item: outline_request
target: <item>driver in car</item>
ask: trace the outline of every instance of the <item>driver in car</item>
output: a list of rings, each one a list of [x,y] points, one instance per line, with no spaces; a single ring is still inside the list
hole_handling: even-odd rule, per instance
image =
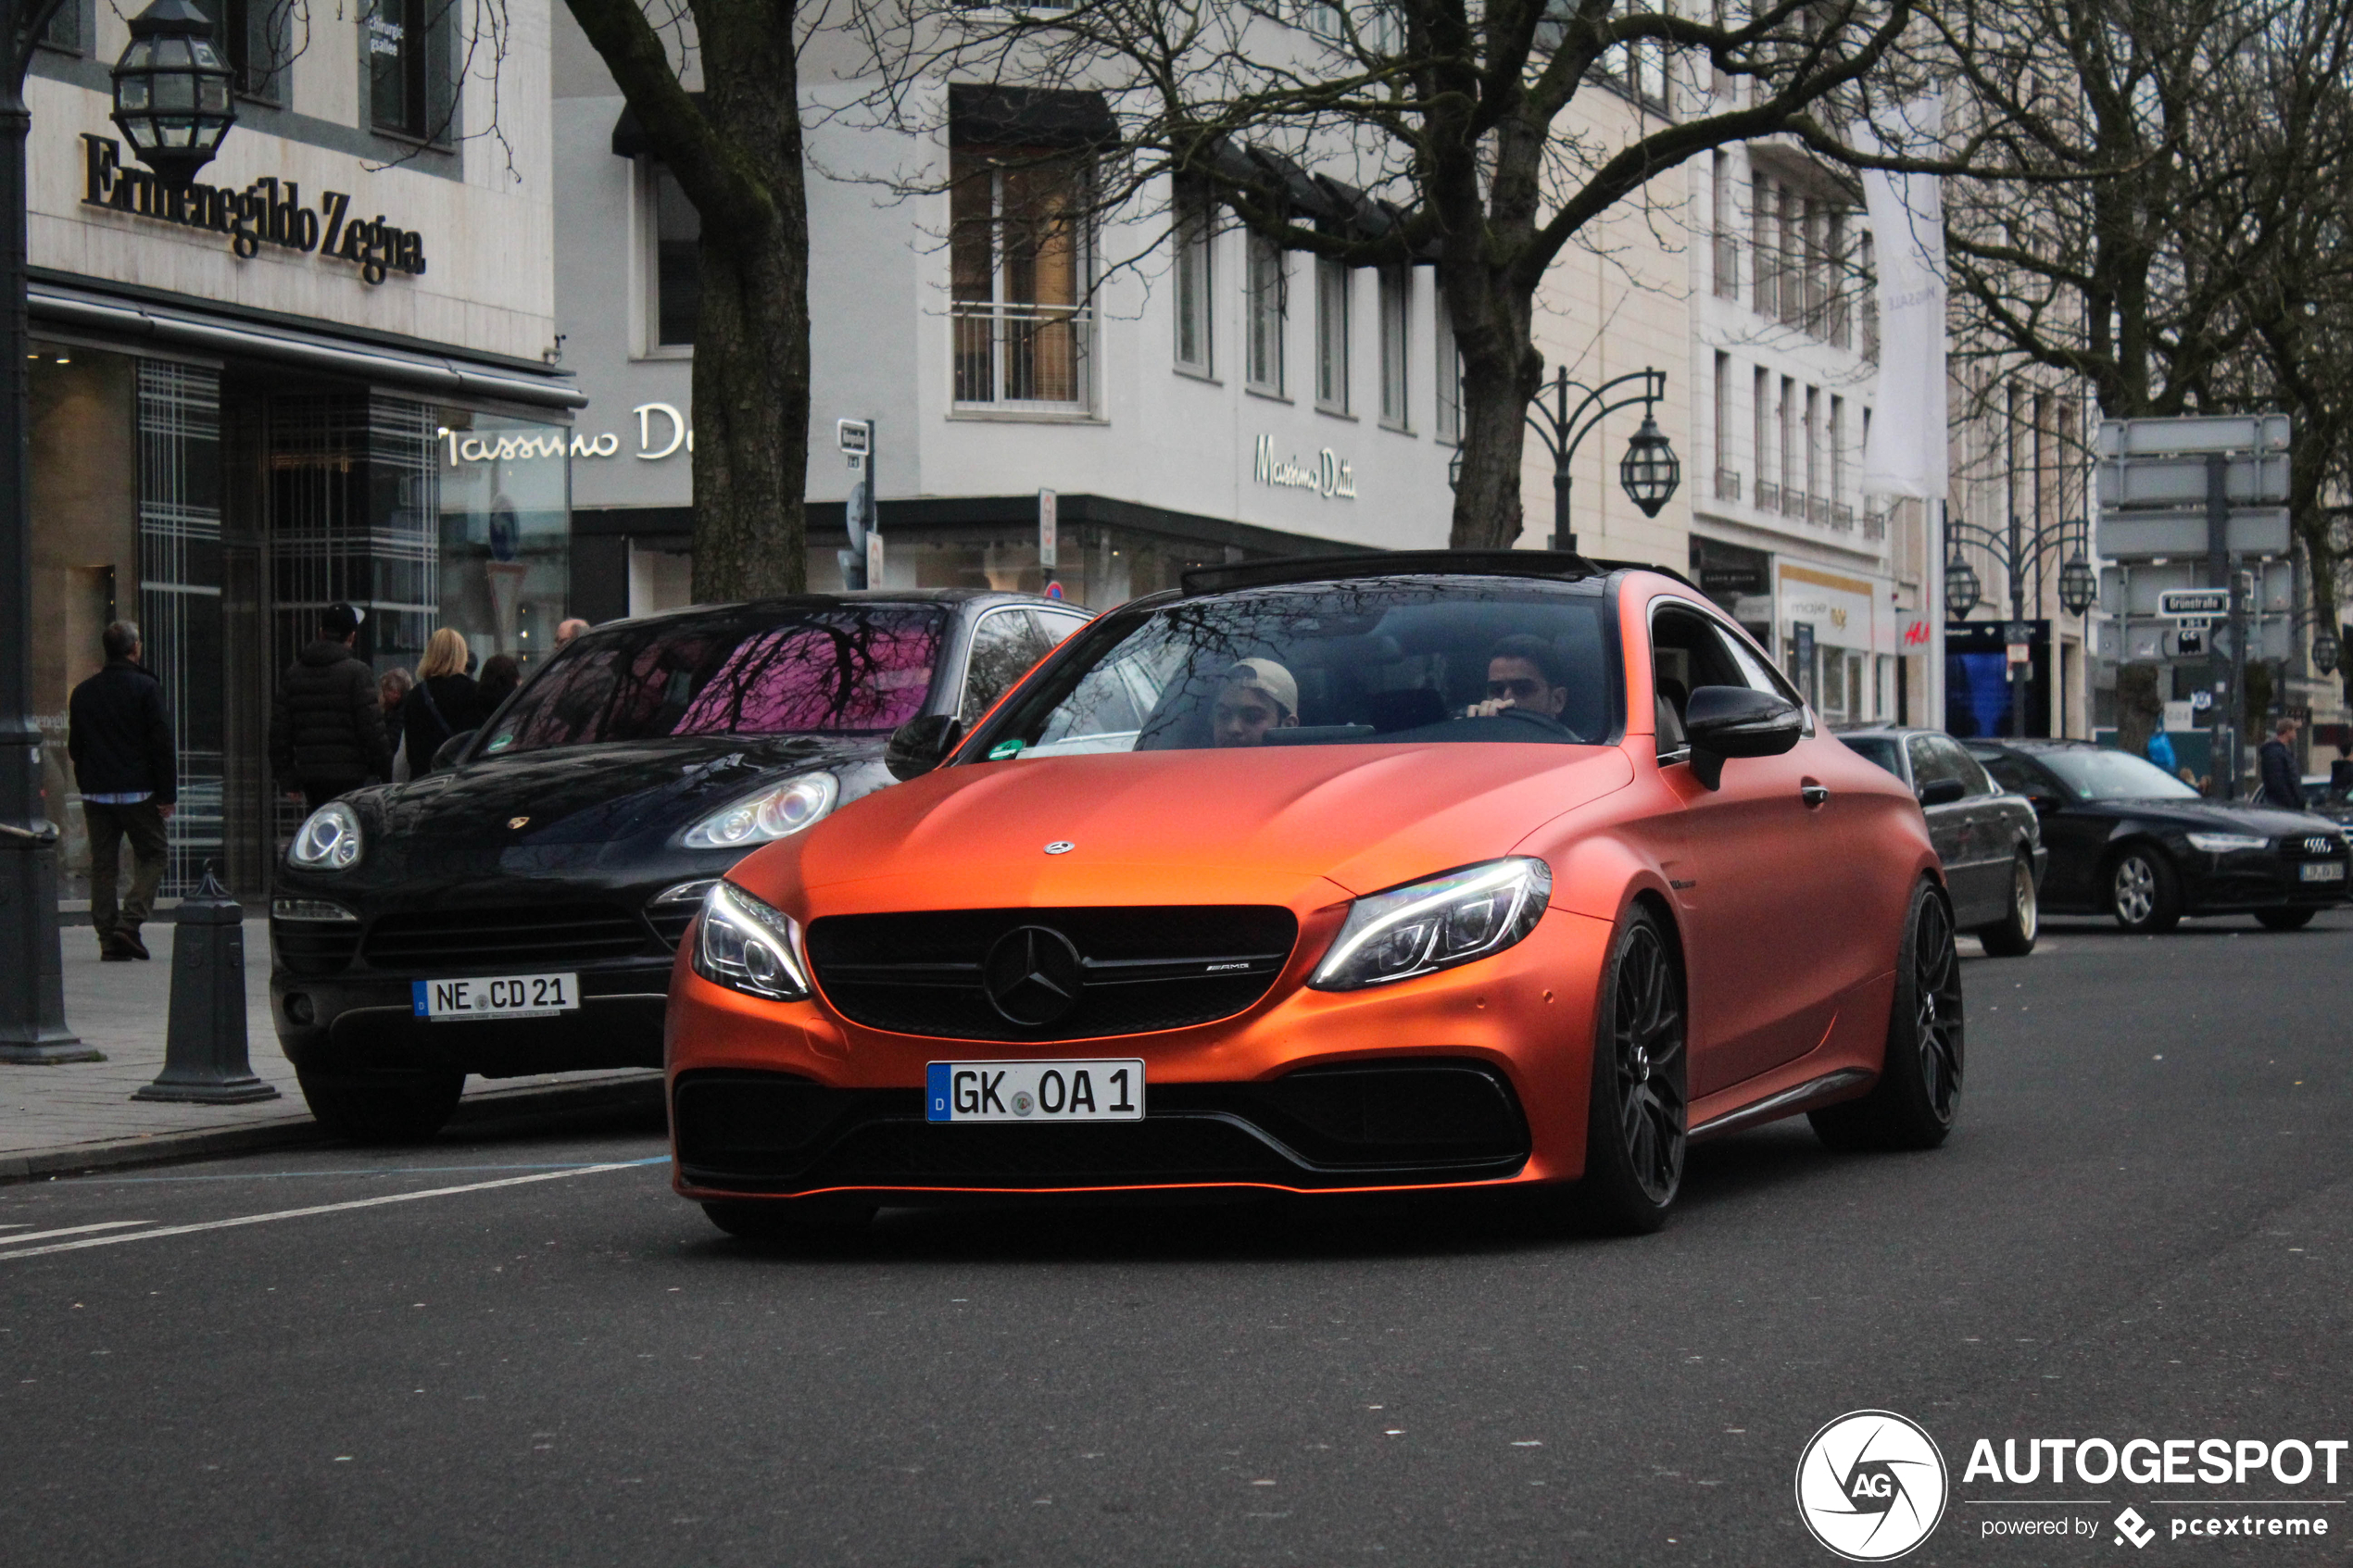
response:
[[[1512,707],[1529,711],[1557,721],[1566,709],[1569,693],[1562,679],[1558,659],[1550,644],[1531,634],[1518,634],[1504,638],[1491,648],[1486,698],[1467,708],[1466,718],[1491,717]]]
[[[1294,677],[1280,664],[1269,659],[1254,658],[1237,660],[1224,674],[1213,711],[1213,735],[1216,747],[1262,746],[1271,729],[1297,727],[1298,688]]]

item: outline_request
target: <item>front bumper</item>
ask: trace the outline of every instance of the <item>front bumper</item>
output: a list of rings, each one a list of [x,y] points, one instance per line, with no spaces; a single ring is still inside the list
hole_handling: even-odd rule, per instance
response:
[[[1016,1043],[904,1035],[849,1023],[820,999],[773,1004],[707,983],[682,960],[673,971],[666,1033],[676,1190],[697,1199],[858,1192],[911,1200],[955,1194],[1239,1186],[1303,1192],[1567,1180],[1582,1174],[1596,988],[1612,929],[1608,922],[1554,909],[1523,942],[1490,959],[1388,986],[1346,993],[1310,992],[1302,983],[1337,928],[1339,910],[1303,919],[1298,946],[1262,1002],[1215,1023],[1118,1037]],[[922,1119],[925,1068],[931,1061],[1104,1058],[1140,1056],[1146,1062],[1146,1115],[1141,1121],[1048,1126],[933,1124]]]
[[[485,1077],[511,1077],[547,1073],[660,1066],[669,964],[659,962],[592,970],[549,962],[535,972],[571,970],[580,975],[581,1008],[556,1017],[435,1022],[415,1016],[411,978],[354,974],[316,980],[273,972],[271,1002],[282,1049],[299,1073],[338,1077],[453,1070]],[[307,1010],[311,1022],[296,1022],[296,1013]]]
[[[2182,858],[2185,912],[2195,915],[2242,913],[2282,909],[2330,909],[2345,903],[2353,893],[2353,873],[2345,847],[2325,854],[2288,856],[2274,847],[2214,853],[2185,847]],[[2339,869],[2337,881],[2314,882],[2304,880],[2303,866],[2333,864]]]

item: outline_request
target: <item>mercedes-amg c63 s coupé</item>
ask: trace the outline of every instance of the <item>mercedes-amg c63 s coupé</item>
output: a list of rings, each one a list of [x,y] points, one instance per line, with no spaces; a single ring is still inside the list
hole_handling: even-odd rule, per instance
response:
[[[1218,567],[1107,614],[1070,639],[972,726],[931,715],[894,735],[889,765],[908,778],[737,862],[703,902],[673,972],[665,1039],[677,1189],[738,1236],[862,1222],[878,1206],[985,1195],[1255,1187],[1301,1193],[1521,1185],[1571,1192],[1610,1228],[1654,1229],[1676,1200],[1689,1141],[1804,1111],[1832,1147],[1932,1147],[1947,1135],[1963,1078],[1963,1014],[1951,908],[1919,804],[1906,786],[1831,737],[1745,633],[1673,573],[1537,552],[1435,553]]]

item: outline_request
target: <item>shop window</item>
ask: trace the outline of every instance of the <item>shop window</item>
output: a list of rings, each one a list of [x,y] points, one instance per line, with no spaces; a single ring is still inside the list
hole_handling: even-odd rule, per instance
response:
[[[455,141],[458,6],[455,0],[370,0],[362,29],[368,58],[372,125],[381,132],[440,144]]]
[[[292,57],[292,22],[294,0],[218,0],[220,19],[216,31],[234,75],[235,91],[245,96],[277,105],[284,101],[289,62]]]
[[[1316,265],[1316,404],[1324,411],[1344,414],[1350,411],[1351,271],[1338,262],[1318,258]]]
[[[1462,364],[1448,309],[1442,298],[1438,301],[1435,316],[1436,352],[1434,358],[1437,374],[1435,423],[1438,440],[1453,442],[1460,439],[1462,400]]]
[[[1214,208],[1198,194],[1188,194],[1178,200],[1174,229],[1176,311],[1175,362],[1178,368],[1205,377],[1214,372],[1213,330]]]
[[[1247,380],[1252,389],[1279,396],[1285,392],[1284,326],[1286,315],[1286,282],[1283,252],[1270,242],[1253,233],[1249,239],[1245,294],[1249,331]]]
[[[1033,151],[995,154],[959,150],[951,155],[950,250],[955,402],[962,408],[1076,413],[1090,408],[1091,263],[1087,210],[1091,188],[1089,166],[1080,156]]]
[[[1403,269],[1390,268],[1379,270],[1378,293],[1381,397],[1380,418],[1390,426],[1402,430],[1408,427],[1407,336],[1410,315],[1411,276]]]
[[[643,159],[642,183],[648,286],[648,347],[657,350],[690,348],[694,345],[699,301],[699,214],[673,173],[661,161]]]

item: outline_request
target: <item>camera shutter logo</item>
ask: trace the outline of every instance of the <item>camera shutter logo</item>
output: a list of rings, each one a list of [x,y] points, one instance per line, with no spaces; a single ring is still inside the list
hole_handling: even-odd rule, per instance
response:
[[[1948,1474],[1940,1451],[1923,1428],[1901,1415],[1882,1411],[1857,1411],[1829,1423],[1806,1444],[1798,1464],[1795,1491],[1800,1517],[1818,1543],[1836,1555],[1851,1562],[1876,1562],[1900,1558],[1928,1537],[1940,1521],[1948,1500]]]

